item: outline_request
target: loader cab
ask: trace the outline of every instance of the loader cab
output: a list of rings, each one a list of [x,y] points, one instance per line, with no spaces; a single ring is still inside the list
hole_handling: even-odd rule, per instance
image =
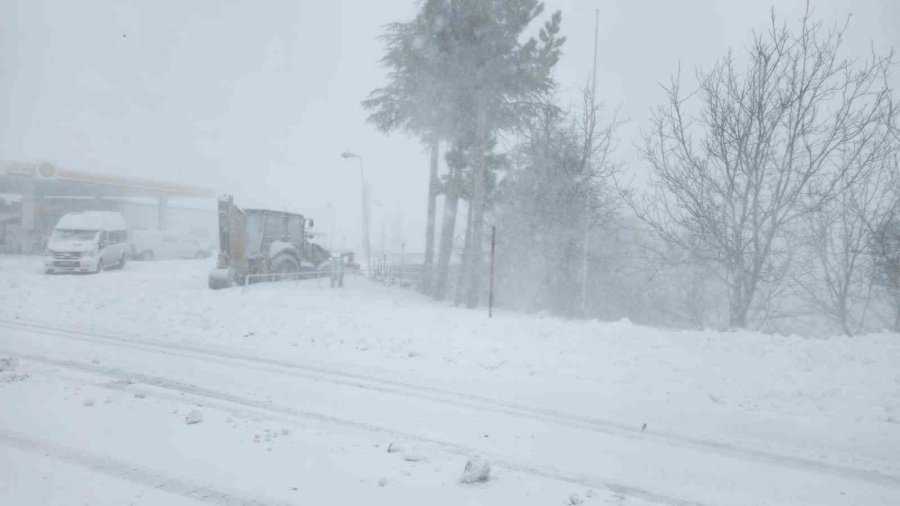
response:
[[[243,211],[246,217],[247,243],[247,251],[251,256],[260,254],[273,243],[278,242],[291,244],[299,251],[305,251],[306,247],[305,233],[306,219],[301,215],[277,211],[254,209],[248,209]]]
[[[301,279],[311,274],[317,274],[322,267],[322,258],[331,259],[320,247],[313,251],[307,236],[307,228],[314,226],[313,220],[308,220],[302,214],[263,209],[241,209],[234,205],[232,196],[224,195],[219,200],[219,223],[220,251],[216,267],[209,275],[209,286],[213,289],[226,288],[235,282],[239,284],[248,282],[284,279]]]

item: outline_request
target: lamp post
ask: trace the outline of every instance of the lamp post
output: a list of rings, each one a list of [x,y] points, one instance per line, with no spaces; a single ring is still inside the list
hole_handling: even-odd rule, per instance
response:
[[[386,259],[389,250],[386,238],[385,217],[385,210],[384,206],[380,201],[376,200],[374,204],[377,209],[376,212],[380,217],[380,238],[378,250],[382,259]]]
[[[342,153],[341,157],[345,159],[358,159],[359,161],[362,189],[362,197],[363,245],[367,263],[367,271],[371,276],[371,263],[369,237],[369,193],[367,184],[365,178],[363,161],[362,157],[354,153],[348,151]]]
[[[333,255],[334,249],[334,239],[336,231],[336,209],[331,203],[327,203],[326,206],[331,212],[331,235],[329,243],[329,248]]]

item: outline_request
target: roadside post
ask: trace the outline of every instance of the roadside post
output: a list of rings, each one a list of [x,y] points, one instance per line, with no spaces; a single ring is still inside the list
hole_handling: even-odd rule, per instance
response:
[[[494,289],[495,258],[496,230],[496,225],[491,225],[490,260],[489,290],[489,318],[491,318],[493,313]]]

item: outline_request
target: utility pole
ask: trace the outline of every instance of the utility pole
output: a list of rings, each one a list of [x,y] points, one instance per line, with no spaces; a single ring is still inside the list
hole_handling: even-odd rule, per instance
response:
[[[370,244],[369,237],[369,214],[370,194],[368,186],[365,178],[363,160],[361,156],[351,152],[345,152],[340,155],[345,159],[351,159],[355,158],[359,160],[360,171],[362,186],[362,197],[363,245],[366,257],[368,274],[371,275],[372,270],[371,265]]]
[[[596,86],[597,64],[598,43],[599,23],[599,8],[595,8],[595,20],[594,43],[593,59],[592,82],[592,93],[595,97],[596,93]]]
[[[581,303],[581,310],[582,316],[586,316],[587,312],[587,290],[589,269],[590,237],[591,226],[590,221],[591,208],[590,203],[590,194],[586,191],[585,206],[585,222],[582,270]],[[590,168],[590,161],[592,150],[593,130],[596,120],[594,116],[595,112],[597,69],[598,38],[599,28],[599,7],[595,11],[595,22],[592,79],[591,84],[591,97],[590,101],[592,126],[587,142],[584,171],[586,176]]]

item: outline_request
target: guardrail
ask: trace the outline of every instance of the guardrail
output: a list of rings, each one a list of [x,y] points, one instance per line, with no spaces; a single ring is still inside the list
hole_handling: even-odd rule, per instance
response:
[[[261,281],[273,282],[294,281],[298,286],[300,281],[311,279],[315,279],[319,281],[318,286],[323,289],[322,280],[327,277],[331,288],[338,288],[343,287],[343,283],[345,268],[343,261],[338,257],[331,258],[331,264],[328,271],[317,270],[282,273],[273,273],[251,274],[245,275],[241,293],[245,293],[253,283],[250,281]]]
[[[384,255],[376,260],[371,277],[382,282],[386,285],[397,285],[407,287],[420,286],[424,264],[415,261],[419,255],[407,254],[401,254],[399,255]]]

